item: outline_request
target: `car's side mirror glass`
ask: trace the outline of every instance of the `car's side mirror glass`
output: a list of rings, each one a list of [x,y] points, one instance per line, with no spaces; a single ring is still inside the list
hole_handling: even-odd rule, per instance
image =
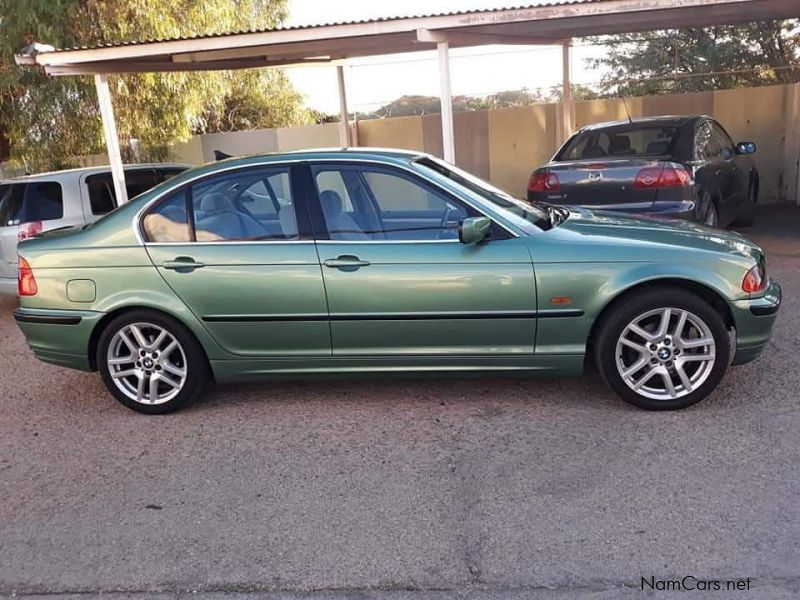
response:
[[[459,239],[462,244],[475,244],[484,241],[489,235],[491,227],[491,220],[486,217],[470,217],[462,220],[459,225]]]
[[[751,142],[740,142],[736,148],[738,154],[746,155],[755,153],[757,149],[755,143]]]

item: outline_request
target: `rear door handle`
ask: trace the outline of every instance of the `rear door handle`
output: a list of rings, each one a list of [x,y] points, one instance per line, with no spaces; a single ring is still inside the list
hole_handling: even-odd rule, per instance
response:
[[[174,270],[178,272],[191,272],[196,269],[205,266],[203,263],[196,261],[190,257],[178,257],[173,260],[164,261],[161,265],[164,269]]]
[[[357,256],[349,255],[342,255],[334,259],[328,259],[322,262],[326,267],[339,269],[345,271],[354,271],[362,267],[370,266],[370,261],[361,260]]]

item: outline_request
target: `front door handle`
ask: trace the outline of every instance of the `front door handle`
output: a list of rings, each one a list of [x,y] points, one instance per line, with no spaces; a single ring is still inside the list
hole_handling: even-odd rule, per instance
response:
[[[370,266],[370,261],[361,260],[357,256],[349,255],[342,255],[334,259],[326,259],[323,263],[326,267],[339,269],[345,271],[354,271],[362,267]]]
[[[184,272],[186,273],[191,272],[198,268],[205,266],[203,263],[195,261],[192,257],[178,257],[173,260],[164,261],[161,265],[164,269],[174,270],[178,272]]]

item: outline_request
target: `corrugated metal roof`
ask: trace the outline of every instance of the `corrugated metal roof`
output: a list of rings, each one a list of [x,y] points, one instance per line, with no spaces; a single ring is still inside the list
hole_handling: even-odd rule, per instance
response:
[[[390,16],[356,20],[318,23],[305,25],[277,26],[273,28],[251,29],[167,38],[154,38],[142,40],[135,40],[76,47],[55,49],[54,52],[133,46],[154,43],[214,38],[229,36],[284,31],[305,30],[318,28],[375,23],[412,19],[443,17],[520,10],[527,10],[544,7],[564,5],[574,5],[600,3],[609,0],[542,0],[539,2],[483,9],[475,9],[447,12],[435,12],[422,14]]]

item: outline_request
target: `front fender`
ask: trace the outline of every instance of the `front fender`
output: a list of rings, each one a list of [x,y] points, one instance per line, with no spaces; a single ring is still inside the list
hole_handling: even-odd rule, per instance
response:
[[[729,308],[734,301],[748,297],[731,282],[740,281],[744,273],[741,266],[722,258],[715,261],[713,267],[707,263],[676,262],[664,263],[643,262],[561,263],[536,264],[536,272],[538,299],[541,317],[545,317],[548,310],[570,308],[575,315],[559,318],[539,318],[537,327],[536,354],[583,354],[593,326],[606,308],[616,299],[639,286],[661,282],[685,282],[702,286],[721,298]],[[563,304],[566,298],[570,303],[568,307]]]
[[[591,300],[586,309],[588,313],[598,316],[607,305],[621,295],[638,286],[663,281],[684,281],[691,284],[704,286],[725,301],[729,308],[733,308],[733,301],[748,297],[741,289],[731,283],[730,279],[700,263],[693,263],[681,265],[662,263],[641,265],[619,271],[613,278],[605,282],[598,291],[597,296]]]

